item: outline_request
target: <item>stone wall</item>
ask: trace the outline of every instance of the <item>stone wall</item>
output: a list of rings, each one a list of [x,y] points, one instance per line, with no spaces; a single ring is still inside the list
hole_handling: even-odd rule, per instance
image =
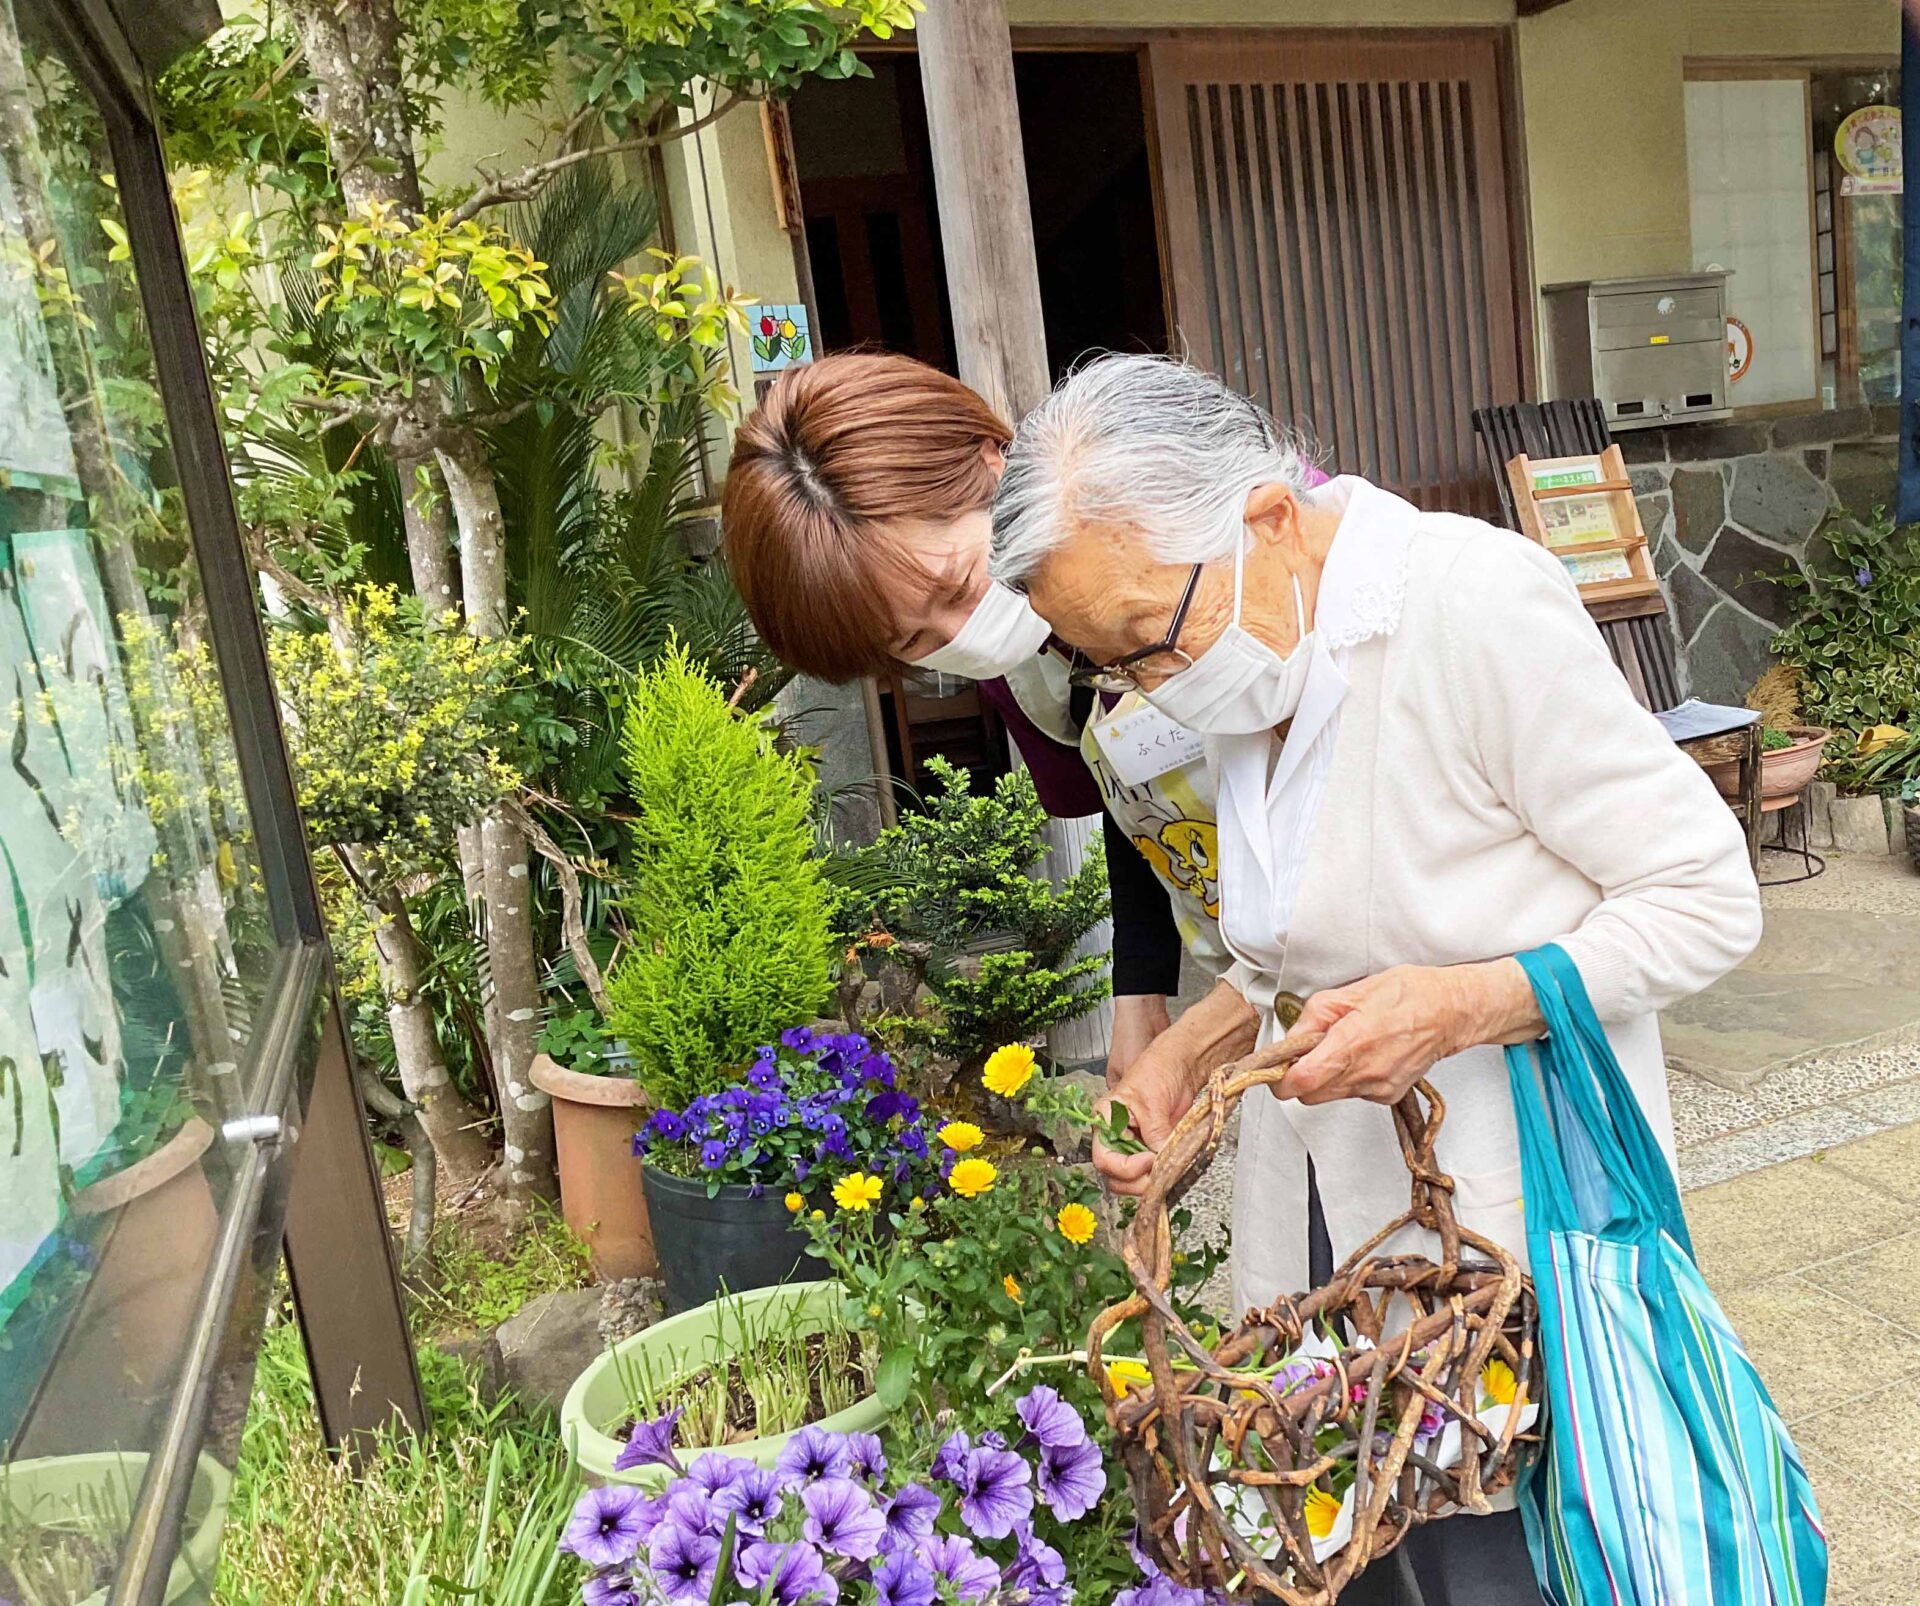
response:
[[[1893,501],[1896,455],[1897,407],[1843,409],[1764,420],[1685,425],[1622,433],[1618,439],[1631,472],[1642,521],[1673,620],[1687,690],[1708,701],[1741,703],[1753,681],[1771,663],[1768,641],[1789,612],[1791,596],[1758,577],[1808,563],[1814,533],[1830,512],[1843,509],[1863,517]]]

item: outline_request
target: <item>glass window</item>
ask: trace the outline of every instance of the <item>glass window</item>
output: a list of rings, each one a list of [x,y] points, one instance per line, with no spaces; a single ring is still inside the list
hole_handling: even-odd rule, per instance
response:
[[[112,1576],[116,1522],[124,1522],[177,1381],[234,1173],[217,1127],[243,1106],[236,1074],[277,952],[185,515],[103,117],[36,0],[0,0],[0,1460],[0,1599],[83,1599]],[[212,1499],[217,1467],[196,1491],[187,1527]]]

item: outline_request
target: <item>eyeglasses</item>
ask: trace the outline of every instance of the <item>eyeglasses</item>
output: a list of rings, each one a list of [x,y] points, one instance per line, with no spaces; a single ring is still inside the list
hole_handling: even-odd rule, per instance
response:
[[[1177,668],[1190,667],[1193,659],[1176,645],[1206,565],[1194,564],[1164,637],[1157,643],[1128,653],[1110,665],[1078,664],[1069,671],[1070,684],[1108,693],[1126,693],[1141,689],[1135,668],[1150,659],[1167,654],[1179,660]]]

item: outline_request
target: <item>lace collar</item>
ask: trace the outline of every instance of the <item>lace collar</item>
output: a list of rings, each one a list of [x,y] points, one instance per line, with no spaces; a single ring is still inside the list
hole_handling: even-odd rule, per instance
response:
[[[1391,635],[1399,626],[1404,603],[1410,547],[1420,514],[1410,503],[1356,476],[1336,477],[1313,494],[1321,505],[1341,508],[1342,516],[1321,575],[1314,610],[1314,633],[1331,649],[1347,648],[1373,637]]]

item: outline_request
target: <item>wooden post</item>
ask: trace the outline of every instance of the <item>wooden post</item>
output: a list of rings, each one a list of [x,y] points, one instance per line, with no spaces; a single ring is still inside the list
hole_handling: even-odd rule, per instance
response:
[[[1051,382],[1005,0],[931,0],[915,31],[924,92],[959,376],[1013,422],[1047,395]],[[1111,1034],[1111,1007],[1105,1006],[1048,1034],[1050,1051],[1062,1063],[1104,1063]],[[1099,818],[1049,821],[1049,851],[1041,868],[1057,886],[1078,867],[1100,831]],[[1103,921],[1075,952],[1110,952],[1112,924]]]

